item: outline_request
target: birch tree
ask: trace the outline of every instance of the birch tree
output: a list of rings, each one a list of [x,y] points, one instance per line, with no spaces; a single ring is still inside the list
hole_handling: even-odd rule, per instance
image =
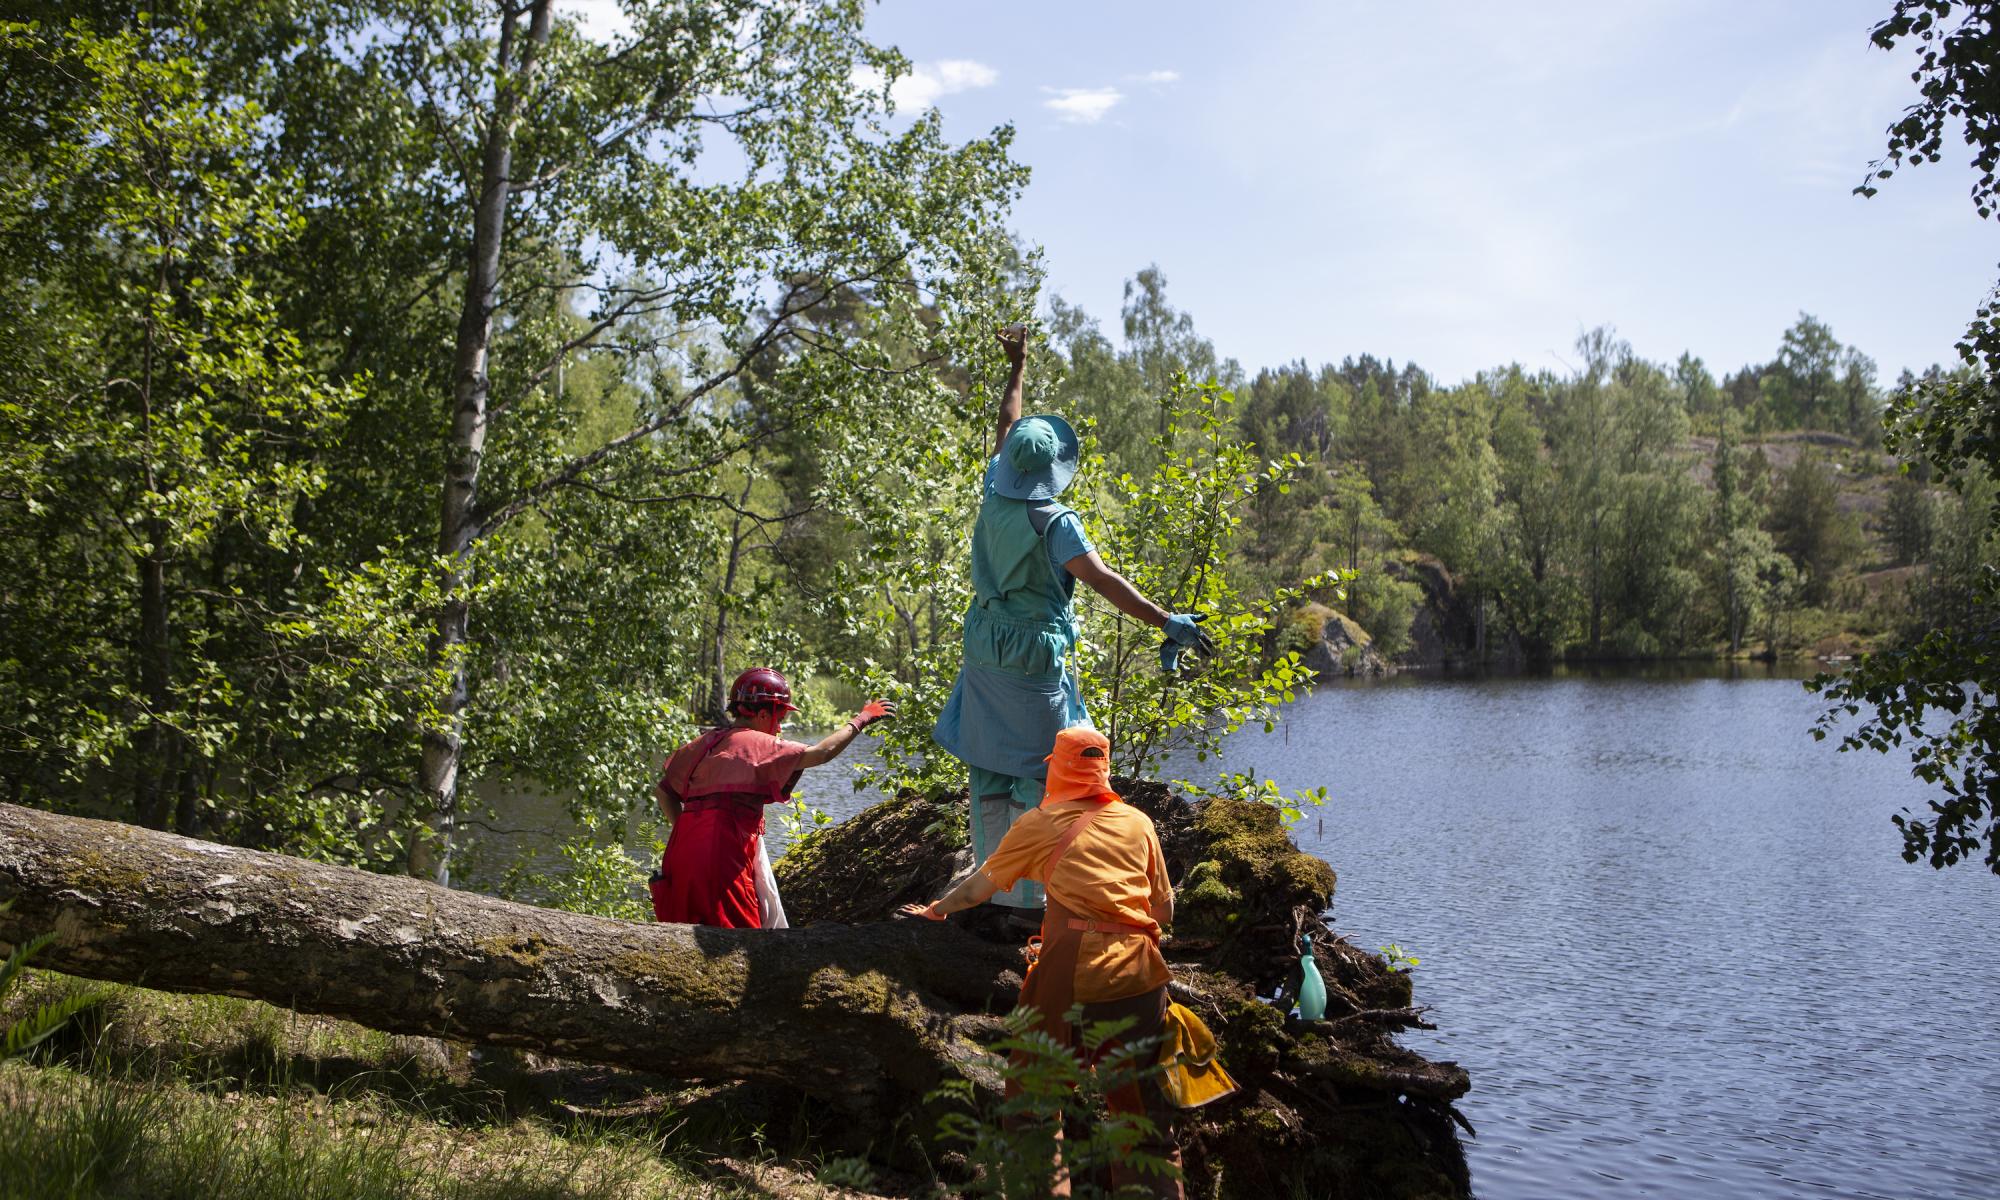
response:
[[[439,596],[427,656],[437,695],[423,716],[417,795],[433,832],[414,847],[412,868],[446,881],[471,737],[488,736],[513,770],[549,768],[602,795],[633,782],[644,751],[684,731],[691,675],[658,657],[693,647],[676,622],[694,564],[714,561],[703,515],[729,505],[714,477],[757,443],[787,430],[812,429],[837,450],[833,487],[852,494],[875,468],[867,449],[916,421],[953,419],[949,395],[931,369],[987,323],[991,286],[1008,245],[999,221],[1025,175],[1006,158],[1009,131],[956,147],[945,142],[936,113],[893,118],[888,91],[907,63],[863,38],[861,3],[631,3],[617,33],[588,31],[544,0],[518,5],[456,3],[385,6],[389,31],[355,26],[321,66],[344,98],[334,113],[392,111],[369,129],[394,156],[368,208],[378,219],[413,212],[430,232],[406,238],[427,290],[411,298],[434,332],[453,288],[448,372],[417,363],[403,406],[437,442],[431,569]],[[628,417],[616,430],[583,437],[563,372],[593,358],[617,364],[614,402]],[[377,327],[349,347],[356,362],[415,359],[397,330]],[[868,308],[862,327],[814,320],[827,307],[860,296]],[[482,682],[515,701],[536,686],[521,715],[479,704]],[[739,384],[756,361],[774,371],[753,410]],[[339,124],[294,111],[321,138],[340,133]],[[552,618],[571,638],[542,640]],[[615,628],[627,659],[600,640]],[[479,637],[482,610],[501,637]]]
[[[200,72],[184,98],[190,114],[234,122],[234,145],[203,163],[284,201],[283,242],[254,257],[261,307],[217,326],[271,340],[298,397],[341,396],[342,404],[307,404],[328,434],[290,448],[310,469],[274,509],[318,552],[259,584],[255,627],[312,631],[341,643],[313,664],[314,706],[257,718],[262,745],[287,768],[286,805],[324,796],[353,836],[339,857],[394,858],[443,880],[472,773],[566,786],[583,806],[614,810],[643,795],[657,753],[689,729],[698,687],[716,673],[714,628],[695,617],[712,599],[731,505],[756,513],[767,489],[740,490],[771,458],[751,451],[780,436],[812,440],[819,458],[814,510],[892,533],[898,493],[883,481],[917,463],[925,429],[971,425],[941,368],[979,355],[1023,261],[1001,223],[1026,174],[1007,157],[1011,130],[952,144],[935,112],[894,113],[891,89],[909,63],[865,38],[860,0],[797,3],[641,1],[623,5],[613,28],[587,27],[549,0],[300,0],[215,13],[196,0],[145,13],[121,4],[91,5],[46,26],[116,37],[150,27]],[[11,73],[10,94],[36,112],[70,112],[60,73]],[[266,220],[239,218],[212,258],[245,263]],[[31,162],[5,179],[31,207],[58,185]],[[172,193],[206,222],[216,189]],[[12,347],[31,347],[53,318],[39,309]],[[104,138],[105,108],[80,135]],[[75,577],[94,605],[105,589]]]

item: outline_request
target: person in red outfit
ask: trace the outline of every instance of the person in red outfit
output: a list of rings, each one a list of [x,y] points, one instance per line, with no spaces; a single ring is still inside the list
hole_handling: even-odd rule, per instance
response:
[[[788,683],[778,671],[758,667],[740,675],[732,687],[728,710],[733,723],[708,732],[674,752],[666,763],[655,795],[671,828],[661,867],[650,884],[655,914],[658,921],[735,928],[773,928],[783,920],[766,922],[759,896],[759,867],[769,872],[762,850],[765,804],[787,802],[803,770],[829,761],[839,755],[869,723],[895,715],[894,705],[873,699],[845,725],[812,746],[778,737],[787,714],[796,711]]]

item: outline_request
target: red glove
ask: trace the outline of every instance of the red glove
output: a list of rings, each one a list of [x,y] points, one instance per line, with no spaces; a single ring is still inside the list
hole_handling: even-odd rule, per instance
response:
[[[850,724],[859,732],[875,722],[887,718],[893,718],[896,714],[895,704],[879,699],[872,699],[851,719]]]

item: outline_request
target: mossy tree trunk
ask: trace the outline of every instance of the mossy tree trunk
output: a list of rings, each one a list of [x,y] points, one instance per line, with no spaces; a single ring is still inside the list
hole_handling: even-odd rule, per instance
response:
[[[964,799],[902,795],[808,838],[777,866],[795,928],[783,933],[637,924],[528,907],[437,886],[0,804],[0,912],[0,943],[52,929],[60,939],[39,961],[76,974],[172,990],[236,994],[397,1032],[524,1048],[687,1079],[755,1079],[839,1105],[857,1144],[888,1145],[897,1122],[915,1112],[920,1130],[935,1116],[924,1097],[950,1077],[995,1084],[988,1044],[1019,993],[1018,948],[983,940],[962,925],[883,920],[899,903],[935,896],[969,861],[962,853]],[[1120,784],[1123,793],[1153,817],[1178,888],[1177,935],[1166,943],[1176,995],[1213,1026],[1242,1095],[1187,1115],[1180,1129],[1196,1194],[1406,1198],[1465,1195],[1467,1182],[1451,1105],[1470,1085],[1456,1064],[1432,1062],[1394,1043],[1398,1029],[1428,1026],[1412,1001],[1411,977],[1328,932],[1321,919],[1336,883],[1331,869],[1293,845],[1273,809],[1220,799],[1189,806],[1156,785]],[[1310,945],[1330,994],[1327,1021],[1302,1023],[1259,998],[1294,987],[1301,939]]]
[[[967,1034],[980,1031],[988,1003],[1007,999],[1015,953],[950,928],[912,921],[858,928],[828,924],[785,934],[626,922],[543,909],[446,889],[414,878],[379,875],[109,823],[0,804],[0,905],[0,942],[18,943],[43,930],[58,934],[37,963],[74,974],[174,991],[229,994],[350,1020],[385,1031],[525,1048],[688,1079],[755,1079],[779,1083],[863,1114],[882,1115],[906,1107],[953,1073],[978,1072],[980,1055]]]

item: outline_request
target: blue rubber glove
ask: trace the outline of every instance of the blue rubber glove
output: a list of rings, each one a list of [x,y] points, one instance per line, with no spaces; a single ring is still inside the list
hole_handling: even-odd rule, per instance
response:
[[[1216,648],[1213,638],[1198,626],[1209,618],[1207,613],[1180,613],[1171,615],[1163,628],[1165,636],[1159,651],[1162,670],[1171,673],[1177,670],[1182,650],[1196,646],[1205,654],[1213,654]]]

